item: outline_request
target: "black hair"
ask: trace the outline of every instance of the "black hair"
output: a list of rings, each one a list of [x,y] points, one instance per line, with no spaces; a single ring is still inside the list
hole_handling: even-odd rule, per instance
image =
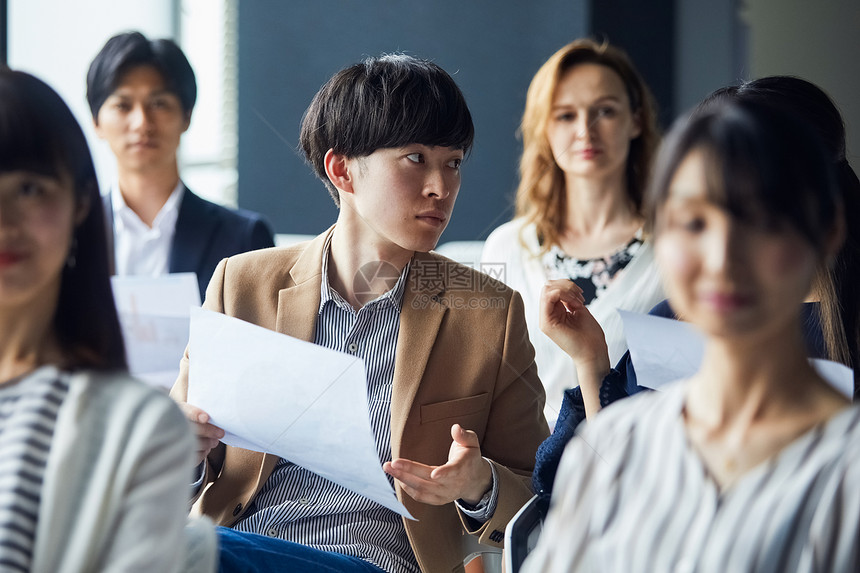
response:
[[[132,31],[116,35],[109,39],[91,63],[87,75],[87,99],[93,118],[97,122],[98,113],[107,98],[114,92],[121,82],[123,77],[130,69],[141,66],[152,66],[162,75],[167,90],[177,96],[187,117],[190,118],[197,98],[197,85],[193,70],[185,55],[176,43],[169,39],[148,40],[141,32]]]
[[[738,85],[731,85],[718,88],[705,97],[696,107],[693,111],[693,113],[702,113],[712,109],[718,107],[728,101],[732,101],[736,98],[738,90]]]
[[[697,107],[694,113],[701,113],[728,101],[736,100],[758,102],[764,105],[778,108],[807,123],[816,133],[824,147],[826,153],[834,164],[846,159],[845,129],[843,120],[837,107],[829,96],[820,88],[811,82],[795,76],[767,76],[758,79],[720,88],[708,95]]]
[[[790,76],[769,76],[742,83],[738,86],[735,97],[745,101],[757,101],[763,104],[778,107],[806,122],[817,134],[829,158],[835,163],[845,158],[845,128],[840,112],[829,96],[817,86],[801,78]]]
[[[450,75],[435,63],[403,54],[394,54],[369,58],[337,73],[317,92],[304,115],[301,128],[300,147],[316,174],[326,185],[338,206],[339,196],[325,173],[324,158],[329,149],[349,157],[364,157],[381,148],[395,148],[410,144],[460,148],[467,154],[473,144],[474,126],[464,96]]]
[[[67,264],[63,269],[57,306],[54,317],[54,331],[66,362],[62,366],[69,369],[86,368],[110,370],[127,368],[124,345],[110,285],[105,221],[95,171],[84,134],[67,106],[56,92],[40,80],[26,73],[0,68],[0,172],[29,171],[59,179],[68,178],[72,183],[77,204],[88,204],[88,211],[83,221],[75,228],[72,244],[74,265]]]
[[[681,162],[693,151],[703,151],[707,162],[706,172],[709,200],[722,207],[734,217],[758,226],[777,229],[788,227],[795,230],[820,253],[824,252],[842,214],[841,198],[832,167],[816,134],[807,124],[781,109],[758,102],[727,99],[677,121],[658,156],[646,204],[651,222],[659,218],[659,209],[668,197],[670,183]]]

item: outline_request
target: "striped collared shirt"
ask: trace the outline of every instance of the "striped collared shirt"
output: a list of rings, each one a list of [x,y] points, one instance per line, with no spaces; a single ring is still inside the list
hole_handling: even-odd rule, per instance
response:
[[[419,567],[408,540],[401,516],[390,510],[282,458],[250,506],[247,515],[233,527],[238,530],[276,537],[319,549],[362,558],[389,572],[419,573]],[[375,435],[378,456],[381,461],[391,460],[390,406],[401,308],[409,266],[404,269],[394,287],[357,311],[330,286],[327,278],[329,245],[327,243],[323,253],[321,298],[314,340],[316,344],[362,358],[365,363],[370,422]]]

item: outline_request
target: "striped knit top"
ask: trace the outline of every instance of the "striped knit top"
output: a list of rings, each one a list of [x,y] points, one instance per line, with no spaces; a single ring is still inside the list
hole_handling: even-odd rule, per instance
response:
[[[0,387],[0,571],[30,571],[31,561],[44,473],[59,409],[68,392],[68,380],[57,376],[55,369],[40,369],[15,382],[11,382]]]
[[[537,548],[530,555],[523,570],[530,572],[586,571],[663,572],[841,572],[860,570],[860,407],[850,407],[802,434],[777,454],[748,471],[726,489],[721,490],[688,440],[682,417],[686,384],[678,383],[664,392],[645,393],[612,405],[585,426],[566,448],[556,481],[551,509]]]

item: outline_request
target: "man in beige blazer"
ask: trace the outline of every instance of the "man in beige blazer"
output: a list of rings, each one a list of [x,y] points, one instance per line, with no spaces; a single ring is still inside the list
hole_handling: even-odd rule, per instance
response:
[[[507,521],[531,497],[530,478],[536,449],[549,433],[543,415],[544,393],[537,374],[519,295],[498,281],[430,252],[447,224],[460,186],[460,164],[473,139],[472,117],[454,80],[433,63],[401,55],[371,58],[336,74],[317,94],[303,121],[301,141],[306,157],[327,185],[340,209],[336,225],[308,243],[238,255],[221,261],[207,290],[205,307],[308,341],[329,341],[319,329],[333,329],[328,312],[339,312],[393,333],[392,344],[371,349],[370,358],[384,362],[390,355],[390,377],[367,374],[390,390],[390,405],[370,415],[377,437],[390,435],[390,443],[380,443],[383,468],[393,479],[397,497],[418,520],[390,519],[385,510],[350,501],[357,508],[311,517],[297,510],[286,475],[303,471],[283,459],[220,444],[224,432],[208,423],[208,414],[187,403],[188,353],[172,393],[198,430],[201,479],[194,510],[233,530],[220,528],[223,569],[240,562],[245,570],[431,571],[461,571],[464,557],[464,531],[478,536],[482,543],[500,546]],[[346,532],[355,524],[378,533],[354,542]],[[303,496],[301,501],[318,509],[325,504]],[[396,301],[396,310],[376,305],[385,300]],[[360,344],[348,344],[348,351],[360,354]],[[233,562],[227,553],[241,555]]]

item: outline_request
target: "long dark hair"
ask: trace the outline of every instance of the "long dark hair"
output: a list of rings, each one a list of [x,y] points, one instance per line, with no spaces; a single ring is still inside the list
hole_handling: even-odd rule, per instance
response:
[[[68,108],[59,95],[41,80],[22,72],[0,69],[0,172],[24,170],[58,178],[68,176],[72,179],[76,203],[89,205],[87,215],[74,231],[69,263],[63,269],[57,306],[54,317],[54,333],[60,345],[65,361],[61,366],[70,369],[86,368],[107,370],[127,368],[124,346],[110,283],[105,222],[95,171],[84,134]]]
[[[779,228],[785,225],[799,233],[817,252],[824,253],[831,235],[838,227],[842,213],[841,194],[837,184],[832,164],[828,161],[820,140],[812,129],[794,115],[760,101],[726,100],[703,111],[677,121],[659,153],[654,169],[654,175],[646,199],[646,211],[651,221],[656,220],[655,231],[659,233],[659,212],[668,197],[671,180],[683,160],[694,150],[703,151],[707,160],[708,198],[739,220],[767,228]]]
[[[792,76],[769,76],[744,83],[737,87],[736,98],[748,101],[757,101],[779,107],[807,122],[823,143],[826,154],[834,166],[844,206],[846,234],[845,242],[828,269],[830,281],[819,281],[818,288],[824,327],[828,313],[841,322],[843,332],[831,334],[835,337],[842,333],[847,344],[847,350],[834,358],[856,369],[860,366],[860,300],[855,289],[860,282],[860,181],[846,158],[846,138],[844,122],[837,106],[823,90],[811,82]],[[855,395],[860,390],[855,373]]]
[[[700,103],[693,113],[703,113],[728,101],[747,101],[777,108],[806,123],[815,133],[822,144],[826,155],[835,169],[846,221],[846,238],[840,250],[830,264],[822,266],[815,279],[814,290],[819,299],[819,319],[828,357],[855,369],[855,398],[860,396],[860,385],[857,368],[860,363],[860,299],[853,290],[860,279],[860,182],[847,160],[844,122],[836,105],[822,89],[807,80],[792,76],[768,76],[737,85],[723,87],[713,92]]]
[[[819,254],[819,265],[823,267],[835,233],[840,229],[843,217],[842,194],[836,179],[834,167],[814,130],[794,114],[764,102],[728,97],[718,101],[713,101],[690,117],[678,120],[666,139],[654,168],[654,176],[646,198],[646,210],[659,241],[662,221],[660,212],[669,194],[670,183],[682,161],[692,152],[700,151],[706,159],[707,200],[725,209],[733,218],[763,229],[793,229]]]

